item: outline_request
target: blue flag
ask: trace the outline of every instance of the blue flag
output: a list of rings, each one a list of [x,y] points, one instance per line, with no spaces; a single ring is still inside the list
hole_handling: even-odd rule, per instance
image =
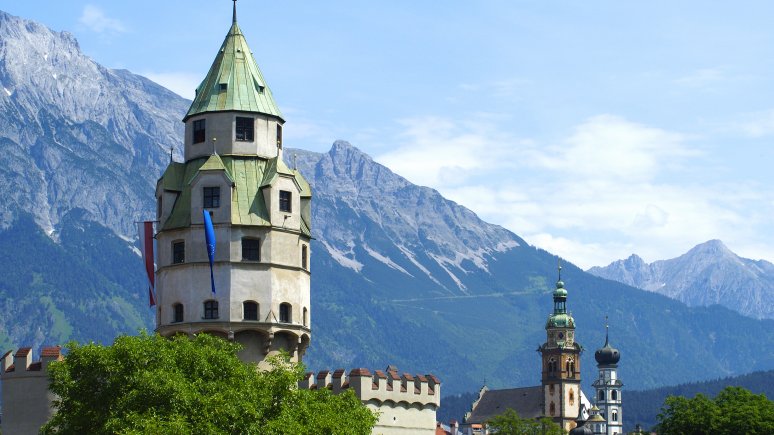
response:
[[[216,238],[211,218],[207,210],[203,210],[203,215],[205,235],[206,243],[211,275],[211,287],[213,296],[216,292],[215,287],[213,269],[213,265],[215,254]]]

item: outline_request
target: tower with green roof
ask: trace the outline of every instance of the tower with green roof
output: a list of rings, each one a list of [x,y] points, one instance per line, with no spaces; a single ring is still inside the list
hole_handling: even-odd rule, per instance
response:
[[[237,341],[243,345],[242,360],[260,363],[269,355],[285,349],[296,360],[300,360],[309,344],[311,335],[310,291],[311,189],[299,171],[287,167],[282,158],[282,129],[284,119],[237,23],[235,3],[232,24],[185,117],[184,162],[171,162],[157,183],[157,294],[156,331],[165,336],[206,332]],[[212,217],[217,241],[214,263],[215,295],[211,290],[202,214],[204,209]]]
[[[551,418],[561,425],[563,429],[568,431],[574,427],[574,419],[579,415],[582,395],[580,387],[580,355],[583,349],[575,340],[575,323],[573,317],[567,310],[566,304],[568,293],[561,278],[561,266],[559,266],[559,277],[553,295],[553,313],[549,315],[545,327],[547,335],[547,341],[538,348],[542,359],[542,383],[544,399],[544,415]]]

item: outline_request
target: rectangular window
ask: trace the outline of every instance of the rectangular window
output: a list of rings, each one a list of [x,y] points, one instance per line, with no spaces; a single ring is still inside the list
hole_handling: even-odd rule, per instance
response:
[[[282,125],[278,124],[277,123],[276,138],[277,142],[277,146],[278,148],[282,148]]]
[[[184,308],[182,304],[179,303],[174,305],[174,315],[173,322],[176,323],[183,322],[184,318]]]
[[[291,199],[292,197],[291,192],[281,190],[279,193],[279,207],[280,211],[289,213],[292,212],[291,203]]]
[[[199,120],[193,121],[193,144],[204,142],[205,140],[205,119],[201,119]]]
[[[220,187],[203,187],[203,208],[219,208],[220,204]]]
[[[291,317],[291,305],[287,303],[284,303],[280,304],[280,317],[279,321],[283,323],[291,323],[292,318]]]
[[[185,241],[179,241],[177,242],[173,242],[172,247],[172,263],[176,264],[185,263]]]
[[[248,261],[260,261],[260,248],[258,239],[242,238],[242,259]]]
[[[258,304],[255,302],[249,301],[243,303],[244,315],[244,320],[258,320]]]
[[[236,129],[235,127],[236,139],[238,141],[254,141],[254,119],[246,117],[236,117]]]
[[[218,307],[218,301],[205,301],[204,304],[204,319],[215,319],[219,318]]]
[[[307,270],[307,266],[308,250],[306,245],[302,245],[301,256],[301,260],[302,268]]]

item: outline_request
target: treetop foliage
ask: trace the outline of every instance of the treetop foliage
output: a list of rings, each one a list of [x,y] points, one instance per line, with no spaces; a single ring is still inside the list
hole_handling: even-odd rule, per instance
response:
[[[549,418],[542,418],[538,420],[526,419],[521,418],[515,410],[509,408],[503,413],[492,418],[486,422],[487,427],[491,432],[500,435],[530,435],[534,434],[549,435],[563,435],[564,432],[559,425],[555,423]]]
[[[680,396],[671,396],[666,399],[661,412],[658,416],[659,423],[657,427],[658,434],[671,435],[715,434],[730,435],[744,434],[749,435],[761,435],[774,433],[774,403],[762,394],[755,394],[741,387],[726,387],[713,400],[702,394],[698,394],[692,398],[688,398]]]
[[[259,371],[254,364],[245,364],[236,357],[239,345],[205,334],[200,334],[192,339],[182,335],[171,339],[144,333],[138,336],[120,336],[111,347],[91,343],[82,345],[72,342],[67,345],[68,354],[64,361],[52,364],[50,370],[50,390],[58,396],[56,414],[41,431],[46,434],[221,434],[266,434],[270,435],[299,434],[369,434],[377,417],[350,392],[334,396],[328,390],[315,391],[296,388],[304,369],[301,364],[291,363],[286,355],[270,358],[271,370]]]

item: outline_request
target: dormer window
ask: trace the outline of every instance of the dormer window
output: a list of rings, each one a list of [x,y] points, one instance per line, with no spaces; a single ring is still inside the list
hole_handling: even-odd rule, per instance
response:
[[[292,212],[291,202],[292,196],[290,191],[279,190],[279,207],[280,211],[289,213]]]
[[[193,144],[205,142],[205,130],[206,128],[205,119],[201,119],[193,121]]]
[[[220,187],[203,187],[203,208],[220,208]]]
[[[246,141],[250,142],[254,140],[254,119],[247,117],[236,117],[235,135],[236,141]]]

